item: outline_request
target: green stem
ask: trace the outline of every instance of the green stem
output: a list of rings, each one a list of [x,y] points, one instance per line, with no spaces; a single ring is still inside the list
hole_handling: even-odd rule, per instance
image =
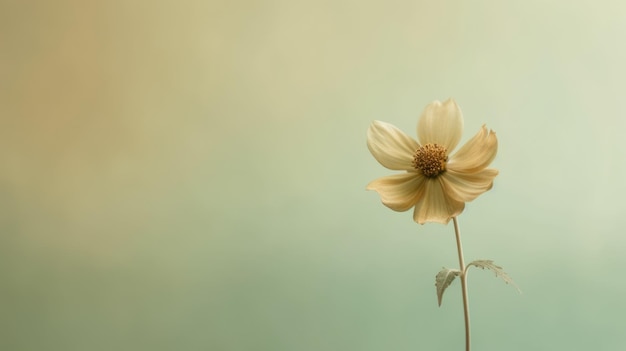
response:
[[[458,252],[460,268],[461,273],[460,274],[463,301],[464,311],[465,330],[466,338],[466,351],[470,351],[470,329],[469,306],[467,286],[467,280],[466,282],[467,272],[465,266],[459,228],[457,218],[453,216],[453,221],[454,225],[456,240]]]

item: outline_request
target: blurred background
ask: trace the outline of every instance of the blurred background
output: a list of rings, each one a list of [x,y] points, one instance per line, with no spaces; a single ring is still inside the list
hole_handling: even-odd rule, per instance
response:
[[[443,267],[457,267],[453,225],[415,224],[410,214],[390,211],[364,185],[378,177],[394,173],[376,163],[365,146],[366,129],[374,119],[385,120],[414,136],[418,117],[429,101],[455,98],[465,115],[464,143],[485,123],[499,134],[499,154],[493,166],[501,171],[492,190],[467,205],[459,219],[467,260],[490,259],[504,267],[524,292],[520,294],[487,271],[472,270],[468,278],[474,350],[616,350],[626,348],[623,268],[626,152],[621,143],[626,126],[624,96],[626,76],[626,5],[619,1],[325,1],[0,1],[0,350],[365,350],[462,350],[464,343],[462,304],[458,280],[448,290],[438,308],[433,277]]]

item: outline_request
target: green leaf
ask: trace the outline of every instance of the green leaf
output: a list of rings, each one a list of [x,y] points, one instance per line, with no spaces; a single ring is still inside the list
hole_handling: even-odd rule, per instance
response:
[[[436,286],[438,301],[438,305],[441,306],[443,294],[445,290],[452,282],[455,278],[457,276],[462,272],[456,269],[448,269],[444,267],[436,276]]]
[[[482,269],[487,269],[491,270],[495,273],[496,277],[499,277],[505,281],[505,283],[513,285],[521,294],[521,291],[508,274],[503,271],[502,267],[495,264],[493,260],[475,260],[467,265],[466,271],[472,265]]]

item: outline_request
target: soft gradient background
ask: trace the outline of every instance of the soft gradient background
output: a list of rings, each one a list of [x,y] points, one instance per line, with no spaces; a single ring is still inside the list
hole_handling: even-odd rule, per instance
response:
[[[501,171],[492,190],[468,205],[460,220],[467,260],[489,258],[502,265],[524,291],[521,295],[488,272],[472,271],[469,280],[474,350],[618,350],[626,348],[624,230],[625,156],[626,6],[622,1],[255,1],[5,1],[0,2],[0,350],[300,350],[461,350],[464,344],[460,289],[457,281],[447,291],[442,308],[437,307],[433,276],[443,266],[457,266],[452,225],[413,224],[410,213],[396,213],[381,205],[378,194],[364,190],[369,180],[393,173],[378,165],[365,146],[366,129],[374,118],[390,122],[413,135],[421,109],[433,100],[454,97],[465,112],[465,141],[485,123],[498,132],[500,147],[494,166]]]

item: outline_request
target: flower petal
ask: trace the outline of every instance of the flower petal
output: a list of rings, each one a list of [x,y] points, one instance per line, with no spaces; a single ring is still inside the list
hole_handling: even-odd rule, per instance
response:
[[[416,141],[391,124],[379,121],[374,121],[370,126],[367,133],[367,146],[374,157],[380,164],[389,169],[394,170],[415,170],[412,164],[414,152],[420,147]]]
[[[463,172],[475,172],[484,169],[492,162],[496,155],[498,146],[496,135],[496,133],[488,129],[483,125],[480,131],[453,155],[447,165],[447,169]]]
[[[492,188],[494,178],[500,173],[495,169],[487,168],[478,172],[472,173],[465,173],[448,170],[439,177],[441,180],[445,193],[455,200],[466,202],[474,200],[478,196]]]
[[[366,186],[367,190],[374,190],[378,192],[384,205],[395,211],[401,212],[409,210],[423,196],[424,188],[425,178],[415,171],[379,178],[371,182]]]
[[[423,112],[418,122],[417,131],[420,144],[434,143],[443,146],[450,152],[455,148],[461,139],[463,128],[463,121],[462,112],[454,100],[449,99],[444,102],[435,101],[428,105]]]
[[[425,183],[425,192],[424,196],[416,205],[414,211],[414,218],[415,222],[422,224],[429,222],[436,222],[444,224],[447,224],[451,218],[460,214],[463,210],[465,205],[464,202],[455,200],[447,195],[438,177],[433,179],[427,179]]]

